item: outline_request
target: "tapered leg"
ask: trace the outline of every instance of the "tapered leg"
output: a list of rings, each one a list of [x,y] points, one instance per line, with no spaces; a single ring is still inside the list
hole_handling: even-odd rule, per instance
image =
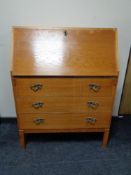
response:
[[[23,148],[27,147],[26,146],[25,139],[25,135],[24,130],[19,130],[19,136],[20,144],[22,147]]]
[[[109,135],[109,129],[105,129],[103,137],[102,146],[104,148],[106,148],[108,143]]]

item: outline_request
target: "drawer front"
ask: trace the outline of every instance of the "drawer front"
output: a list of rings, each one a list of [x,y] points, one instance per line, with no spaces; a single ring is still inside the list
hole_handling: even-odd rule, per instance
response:
[[[34,97],[30,98],[29,97],[25,98],[18,98],[16,99],[17,103],[17,107],[18,113],[45,113],[56,112],[73,113],[77,113],[92,112],[96,111],[97,112],[103,111],[104,112],[111,112],[112,108],[112,98],[106,97],[107,98],[93,97],[38,97]]]
[[[113,87],[116,83],[117,78],[14,78],[14,87],[16,96],[93,96],[108,97],[112,96],[113,92]]]
[[[81,114],[62,114],[58,113],[60,114],[23,114],[19,115],[19,123],[20,129],[71,129],[90,128],[101,128],[108,127],[110,123],[111,117],[111,113],[103,113],[91,114],[87,113]]]

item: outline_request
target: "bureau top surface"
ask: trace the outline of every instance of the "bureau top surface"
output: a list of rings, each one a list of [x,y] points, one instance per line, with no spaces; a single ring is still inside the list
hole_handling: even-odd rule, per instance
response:
[[[13,50],[12,71],[12,75],[17,76],[118,76],[117,55],[117,29],[100,29],[78,28],[67,28],[49,29],[14,27],[13,30]]]

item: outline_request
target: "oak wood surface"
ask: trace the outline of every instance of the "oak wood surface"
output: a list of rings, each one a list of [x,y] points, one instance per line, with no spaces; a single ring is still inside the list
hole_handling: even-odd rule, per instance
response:
[[[43,96],[70,96],[94,96],[106,97],[110,97],[113,95],[113,91],[112,87],[116,85],[117,81],[117,78],[106,77],[106,78],[101,77],[95,78],[88,77],[88,78],[79,77],[69,78],[60,77],[54,78],[50,77],[50,78],[45,77],[39,78],[33,77],[35,78],[17,78],[17,77],[13,79],[14,81],[15,94],[18,96]],[[31,91],[31,86],[37,84],[41,84],[42,86],[42,88],[36,92],[35,93],[32,89]],[[95,84],[99,86],[100,86],[100,88],[98,92],[91,90],[89,86],[91,84]]]
[[[111,113],[101,112],[99,113],[92,113],[76,114],[72,113],[68,114],[63,113],[59,114],[23,114],[19,115],[20,129],[64,129],[70,129],[92,128],[103,128],[108,127],[108,125]],[[86,120],[89,116],[90,117],[96,118],[96,122],[93,124],[87,122]],[[39,124],[35,124],[35,120],[40,118],[44,120],[43,123]]]
[[[26,147],[25,136],[24,130],[19,129],[19,138],[21,146],[24,148]]]
[[[105,131],[105,127],[101,128],[78,128],[68,129],[70,128],[66,129],[24,129],[24,133],[68,133],[66,132],[71,133],[76,133],[74,132],[78,133],[83,132],[89,133],[87,132],[104,132]]]
[[[25,98],[17,98],[17,106],[19,113],[36,113],[57,112],[72,113],[70,112],[76,113],[80,113],[97,111],[98,112],[102,111],[105,112],[110,111],[111,113],[112,99],[111,97],[106,98],[90,97],[50,97],[27,97]],[[38,103],[42,103],[42,106],[38,107],[36,106],[40,104]],[[88,103],[96,103],[92,106]]]
[[[25,75],[30,76],[34,75],[37,76],[49,75],[54,76],[56,75],[61,76],[88,76],[118,76],[117,55],[118,55],[117,50],[117,43],[116,45],[117,35],[116,37],[117,29],[83,29],[73,28],[45,29],[23,28],[15,27],[13,30],[13,55],[12,74],[21,76]]]
[[[109,129],[105,129],[103,136],[102,147],[103,148],[105,148],[107,146],[109,137],[110,130]]]

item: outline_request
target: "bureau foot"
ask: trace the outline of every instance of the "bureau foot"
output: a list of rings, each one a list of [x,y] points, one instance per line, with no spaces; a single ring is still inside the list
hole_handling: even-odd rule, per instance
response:
[[[25,139],[25,135],[24,130],[19,130],[19,136],[20,144],[22,147],[23,148],[27,147],[26,146]]]
[[[106,148],[108,143],[109,133],[109,129],[106,129],[104,132],[102,144],[102,148]]]

